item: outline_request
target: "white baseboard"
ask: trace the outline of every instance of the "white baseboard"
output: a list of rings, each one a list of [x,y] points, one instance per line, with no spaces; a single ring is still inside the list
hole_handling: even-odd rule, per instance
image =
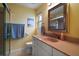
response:
[[[18,51],[24,50],[26,48],[17,48],[19,49],[15,49],[11,50],[11,53]]]

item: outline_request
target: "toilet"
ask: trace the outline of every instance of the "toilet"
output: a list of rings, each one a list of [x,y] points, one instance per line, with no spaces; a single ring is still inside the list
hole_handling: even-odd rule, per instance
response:
[[[24,43],[26,44],[26,48],[24,49],[26,49],[26,53],[29,54],[33,53],[32,52],[32,42],[26,42],[28,43]]]

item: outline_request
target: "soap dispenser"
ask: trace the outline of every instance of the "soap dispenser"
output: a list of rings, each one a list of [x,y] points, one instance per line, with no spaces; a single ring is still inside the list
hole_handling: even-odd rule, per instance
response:
[[[62,31],[60,39],[63,40],[64,40],[64,33]]]

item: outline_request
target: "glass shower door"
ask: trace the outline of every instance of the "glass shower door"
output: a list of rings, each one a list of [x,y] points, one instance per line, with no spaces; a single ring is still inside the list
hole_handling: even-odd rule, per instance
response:
[[[5,55],[9,55],[10,53],[10,43],[11,31],[10,18],[10,14],[8,9],[6,7],[5,14],[5,23],[4,21],[5,25],[5,32],[6,36],[5,41]]]
[[[5,3],[0,3],[0,56],[7,55],[9,55],[10,51],[10,24],[8,26],[8,22],[9,24],[10,22],[10,14],[7,7]]]
[[[0,5],[0,56],[4,55],[3,54],[3,7],[1,3]]]

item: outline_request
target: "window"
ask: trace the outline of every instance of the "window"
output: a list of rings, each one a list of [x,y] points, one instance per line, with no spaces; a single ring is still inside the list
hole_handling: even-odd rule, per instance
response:
[[[42,22],[42,14],[39,14],[38,17],[38,31],[41,32]]]
[[[27,21],[27,26],[29,27],[33,27],[34,25],[34,19],[32,18],[28,18]]]
[[[53,3],[48,3],[49,8],[52,4]]]

